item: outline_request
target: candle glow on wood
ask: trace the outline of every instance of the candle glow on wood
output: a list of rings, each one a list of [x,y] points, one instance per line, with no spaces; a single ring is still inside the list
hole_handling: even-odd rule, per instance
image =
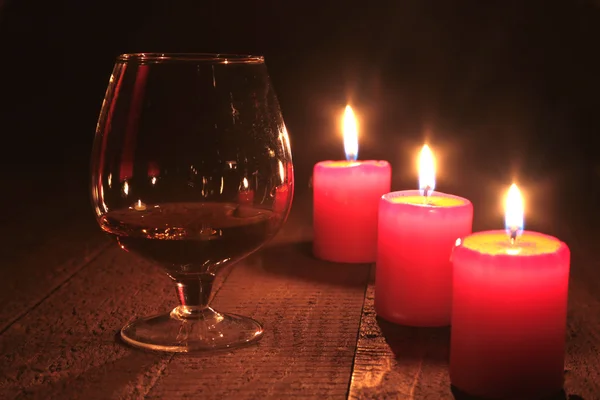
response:
[[[343,120],[343,127],[344,147],[347,161],[356,161],[358,154],[358,131],[356,118],[352,109],[350,105],[347,105],[345,109]]]

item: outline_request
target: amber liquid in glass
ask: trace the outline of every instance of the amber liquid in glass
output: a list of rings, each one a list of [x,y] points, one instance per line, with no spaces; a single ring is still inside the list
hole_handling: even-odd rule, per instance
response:
[[[169,203],[139,207],[133,207],[109,212],[101,217],[100,224],[103,230],[113,236],[122,248],[156,262],[176,274],[194,274],[207,272],[208,268],[215,269],[240,259],[257,249],[276,233],[277,224],[272,221],[274,214],[268,210],[229,203]]]

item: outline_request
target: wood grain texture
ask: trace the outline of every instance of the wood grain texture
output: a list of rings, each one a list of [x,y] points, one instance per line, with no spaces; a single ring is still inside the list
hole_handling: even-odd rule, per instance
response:
[[[471,398],[459,393],[452,392],[448,372],[449,340],[450,328],[414,328],[398,326],[377,318],[374,307],[374,283],[372,279],[367,289],[349,395],[353,399],[464,399]],[[594,242],[589,236],[577,235],[570,231],[566,233],[572,253],[572,260],[567,327],[564,393],[557,394],[555,399],[600,399],[600,267],[594,257]]]
[[[220,277],[215,288],[217,293],[212,304],[220,311],[249,315],[264,323],[266,335],[258,344],[232,351],[185,355],[151,353],[129,348],[118,340],[118,331],[131,317],[166,312],[176,303],[172,284],[161,270],[122,251],[112,244],[105,250],[90,255],[82,243],[99,243],[94,236],[98,231],[93,220],[72,221],[56,227],[56,240],[44,237],[29,254],[13,252],[23,267],[22,277],[29,284],[18,287],[2,281],[2,289],[24,301],[16,313],[1,311],[12,318],[0,336],[0,398],[171,399],[193,397],[206,399],[285,398],[420,399],[453,399],[448,373],[449,329],[422,329],[397,326],[376,318],[373,301],[373,266],[333,264],[317,260],[310,255],[310,199],[305,196],[297,199],[287,224],[273,243]],[[570,287],[565,387],[569,399],[597,399],[600,392],[600,271],[594,258],[596,237],[564,231],[573,256]],[[60,257],[73,261],[61,272]],[[12,304],[8,294],[4,293],[6,304]]]
[[[175,356],[162,378],[149,393],[149,398],[182,398],[191,397],[207,399],[235,398],[240,399],[268,398],[279,399],[291,397],[312,398],[346,398],[368,272],[367,265],[338,265],[315,260],[296,244],[283,244],[268,248],[250,262],[235,268],[213,304],[218,310],[251,316],[262,322],[266,330],[265,336],[257,345],[224,353],[193,356]]]
[[[61,197],[49,199],[45,206],[33,205],[12,215],[4,216],[2,223],[0,257],[2,264],[0,271],[0,333],[5,330],[97,256],[110,243],[98,228],[89,205],[85,201],[77,202],[74,207],[66,207],[72,203]]]
[[[570,278],[565,373],[565,391],[572,397],[579,396],[585,399],[600,399],[600,265],[597,259],[597,244],[600,239],[598,235],[587,233],[583,230],[570,230],[567,234],[567,242],[571,250],[571,274]]]
[[[233,268],[232,272],[219,280],[213,304],[219,310],[252,316],[265,324],[266,336],[256,345],[229,352],[174,356],[131,349],[118,341],[118,330],[132,317],[168,311],[176,302],[172,284],[162,271],[126,253],[112,245],[56,289],[0,335],[0,398],[63,398],[108,399],[179,398],[190,396],[205,398],[284,398],[289,396],[312,398],[346,398],[369,268],[365,265],[341,265],[314,260],[307,244],[311,230],[307,220],[310,202],[298,201],[282,233],[271,245]]]
[[[392,324],[377,318],[374,306],[374,282],[371,278],[365,298],[350,389],[349,398],[358,399],[452,399],[448,374],[449,328],[411,328]],[[371,270],[374,274],[374,265]]]
[[[292,212],[286,224],[274,242],[242,265],[235,267],[213,302],[217,310],[251,316],[264,324],[266,331],[264,338],[256,345],[228,352],[191,356],[176,356],[149,394],[149,398],[253,399],[258,398],[346,398],[351,372],[359,323],[369,271],[368,265],[347,265],[331,263],[314,259],[311,254],[312,231],[310,221],[312,215],[310,193],[305,192],[295,197]]]
[[[9,328],[0,338],[0,398],[135,398],[143,395],[146,389],[157,377],[169,357],[130,350],[115,339],[121,326],[135,314],[144,315],[166,310],[174,302],[173,289],[165,275],[147,263],[141,262],[114,246],[103,253],[34,309]]]

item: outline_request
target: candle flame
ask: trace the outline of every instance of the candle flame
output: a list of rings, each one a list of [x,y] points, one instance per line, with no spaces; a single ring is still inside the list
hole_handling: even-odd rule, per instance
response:
[[[524,202],[520,191],[516,184],[512,184],[508,191],[505,202],[505,229],[513,241],[516,237],[521,235],[524,227]]]
[[[244,176],[242,183],[244,191],[245,189],[246,191],[249,187],[249,183],[247,178],[245,177]]]
[[[428,145],[426,143],[422,149],[420,153],[419,160],[419,188],[423,196],[433,191],[435,187],[435,162],[434,157]]]
[[[350,105],[346,105],[343,121],[344,149],[345,148],[346,159],[349,161],[354,161],[357,159],[358,151],[358,133],[357,122],[353,111]]]

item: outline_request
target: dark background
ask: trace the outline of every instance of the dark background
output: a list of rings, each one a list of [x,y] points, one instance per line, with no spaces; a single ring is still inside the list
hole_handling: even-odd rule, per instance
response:
[[[419,147],[427,139],[439,159],[438,189],[472,198],[475,205],[477,226],[501,228],[500,198],[513,180],[517,180],[527,197],[527,224],[557,234],[577,221],[588,225],[597,220],[598,177],[600,69],[600,4],[593,1],[349,1],[106,1],[88,0],[52,1],[8,0],[0,3],[2,63],[1,150],[3,220],[33,206],[54,203],[63,210],[76,205],[88,207],[88,161],[97,118],[115,57],[124,52],[224,52],[264,54],[280,101],[293,148],[298,190],[307,188],[312,166],[318,160],[344,158],[338,120],[346,103],[350,102],[361,119],[360,158],[388,159],[393,165],[394,190],[416,188],[415,157]]]

